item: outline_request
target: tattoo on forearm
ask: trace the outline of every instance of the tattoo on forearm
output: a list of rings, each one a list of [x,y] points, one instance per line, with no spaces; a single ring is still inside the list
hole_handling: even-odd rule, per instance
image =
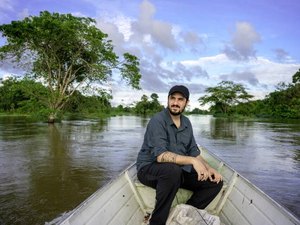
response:
[[[164,152],[161,158],[162,163],[163,162],[167,162],[176,163],[176,161],[177,155],[171,152]]]

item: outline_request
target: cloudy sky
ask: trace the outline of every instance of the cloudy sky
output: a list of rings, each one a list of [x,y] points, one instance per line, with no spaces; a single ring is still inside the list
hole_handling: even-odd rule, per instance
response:
[[[246,87],[248,92],[258,98],[262,98],[273,90],[279,82],[291,83],[292,77],[300,67],[300,4],[299,0],[264,0],[260,1],[246,0],[215,0],[211,1],[201,0],[25,0],[0,0],[0,24],[9,23],[14,20],[20,20],[30,15],[38,15],[40,11],[46,10],[51,12],[70,13],[76,16],[85,16],[93,18],[97,21],[97,27],[109,35],[115,47],[115,51],[119,54],[126,52],[136,55],[140,58],[142,76],[141,83],[142,90],[138,91],[129,88],[117,78],[109,84],[113,94],[113,104],[129,104],[140,99],[143,94],[157,93],[162,104],[166,105],[167,93],[172,84],[185,84],[191,91],[191,108],[200,106],[197,99],[204,94],[207,87],[215,86],[223,80],[227,80],[242,84]],[[0,77],[19,73],[10,66],[1,64]],[[4,43],[2,38],[0,44]]]

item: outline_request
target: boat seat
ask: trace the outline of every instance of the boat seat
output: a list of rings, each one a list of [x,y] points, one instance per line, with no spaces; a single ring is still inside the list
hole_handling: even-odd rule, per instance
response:
[[[137,191],[138,192],[144,206],[145,211],[149,213],[151,213],[154,208],[155,204],[155,189],[154,189],[143,184],[136,178],[135,177],[134,181]],[[177,193],[173,201],[172,206],[173,207],[179,204],[184,204],[191,197],[192,193],[192,191],[186,189],[180,188]],[[206,208],[207,211],[212,214],[217,214],[215,213],[219,202],[227,187],[228,186],[224,183],[222,188],[218,195],[215,198]]]

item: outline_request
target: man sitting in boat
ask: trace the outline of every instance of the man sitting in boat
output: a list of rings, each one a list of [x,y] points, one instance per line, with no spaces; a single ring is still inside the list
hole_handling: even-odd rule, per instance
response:
[[[204,209],[215,197],[221,189],[223,184],[222,177],[216,170],[209,166],[201,156],[193,135],[193,130],[190,122],[188,118],[182,114],[189,101],[189,91],[184,85],[176,85],[169,90],[167,108],[156,114],[152,117],[147,126],[142,147],[137,158],[137,176],[141,183],[156,189],[156,203],[150,219],[150,225],[165,225],[168,217],[172,202],[179,188],[184,188],[193,191],[193,194],[186,204],[191,205],[199,209]]]

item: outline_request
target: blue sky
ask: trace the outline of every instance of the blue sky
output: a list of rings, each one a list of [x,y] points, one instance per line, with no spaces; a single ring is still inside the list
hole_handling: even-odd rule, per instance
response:
[[[130,89],[116,76],[108,85],[113,94],[113,104],[129,104],[140,99],[143,94],[157,93],[161,102],[166,105],[167,93],[170,87],[175,84],[185,84],[191,91],[191,108],[200,106],[197,99],[204,94],[205,88],[216,85],[223,80],[228,80],[243,84],[249,93],[258,98],[262,98],[273,90],[279,82],[291,83],[292,77],[300,67],[300,49],[299,45],[300,35],[300,2],[296,0],[265,0],[261,1],[245,0],[214,0],[210,1],[198,0],[67,0],[0,0],[0,24],[9,23],[14,20],[19,20],[30,15],[37,15],[44,10],[61,13],[71,13],[76,16],[85,16],[93,18],[97,21],[97,27],[106,33],[113,43],[118,54],[129,52],[140,58],[142,78],[141,83],[142,90],[138,91]],[[0,64],[0,77],[20,73],[20,71],[7,64]],[[0,44],[4,44],[2,39]]]

